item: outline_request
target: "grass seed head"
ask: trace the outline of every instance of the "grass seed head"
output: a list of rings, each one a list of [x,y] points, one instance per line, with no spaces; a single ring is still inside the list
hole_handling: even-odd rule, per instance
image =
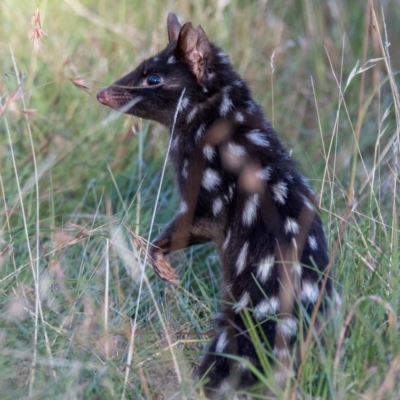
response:
[[[37,8],[35,13],[32,16],[29,21],[30,25],[31,25],[32,29],[29,35],[29,38],[31,42],[32,42],[34,46],[39,46],[40,44],[39,43],[42,38],[47,35],[42,29],[39,9]]]
[[[71,82],[78,88],[84,90],[89,90],[90,88],[85,82],[84,80],[78,77],[71,79]]]

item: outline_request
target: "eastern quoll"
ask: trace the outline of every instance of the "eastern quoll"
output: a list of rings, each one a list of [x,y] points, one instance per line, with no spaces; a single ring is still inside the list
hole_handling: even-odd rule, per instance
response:
[[[262,350],[273,362],[277,383],[284,384],[289,368],[289,355],[301,326],[306,326],[315,305],[319,301],[320,314],[326,313],[328,305],[341,302],[332,286],[326,238],[313,193],[260,108],[252,98],[250,91],[243,79],[236,73],[227,56],[209,40],[201,26],[194,28],[190,22],[181,26],[174,14],[170,13],[167,20],[169,45],[158,54],[142,62],[135,70],[98,93],[96,98],[103,104],[131,115],[156,121],[170,129],[170,159],[174,167],[181,198],[180,208],[175,218],[155,240],[151,247],[150,258],[155,271],[164,280],[177,283],[177,276],[166,257],[170,252],[210,241],[215,243],[221,260],[223,277],[222,294],[224,309],[218,317],[219,330],[200,366],[200,376],[204,377],[206,396],[213,398],[227,396],[230,391],[248,387],[256,383],[256,377],[247,366],[251,363],[265,374],[259,356]],[[258,335],[259,341],[254,341],[254,333]]]

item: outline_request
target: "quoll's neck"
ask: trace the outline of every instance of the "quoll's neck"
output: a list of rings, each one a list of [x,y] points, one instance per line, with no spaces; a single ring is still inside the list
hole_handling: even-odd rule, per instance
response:
[[[202,132],[211,126],[218,120],[225,120],[232,124],[246,124],[261,128],[268,123],[264,116],[262,111],[256,102],[252,99],[251,94],[245,82],[232,70],[229,80],[226,76],[220,80],[228,83],[222,87],[217,76],[210,77],[219,83],[214,87],[206,87],[202,89],[205,93],[199,93],[195,91],[186,89],[181,101],[181,105],[178,112],[174,128],[175,133],[193,136],[199,140]],[[171,121],[170,132],[172,129],[174,120]]]

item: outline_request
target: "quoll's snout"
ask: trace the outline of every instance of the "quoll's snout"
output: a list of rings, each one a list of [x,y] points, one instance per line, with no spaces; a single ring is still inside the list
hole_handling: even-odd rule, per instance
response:
[[[105,105],[110,105],[110,101],[109,94],[107,90],[108,89],[101,89],[97,94],[97,100],[101,103]]]

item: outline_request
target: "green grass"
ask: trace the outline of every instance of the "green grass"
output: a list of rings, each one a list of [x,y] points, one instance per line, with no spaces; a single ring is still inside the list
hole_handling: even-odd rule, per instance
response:
[[[299,398],[348,399],[399,399],[400,347],[398,315],[400,311],[399,250],[399,98],[394,82],[399,80],[400,8],[397,1],[372,1],[377,20],[376,29],[372,28],[374,16],[366,12],[367,2],[290,0],[279,2],[221,1],[217,2],[74,0],[38,2],[44,36],[36,46],[29,41],[30,19],[36,9],[35,1],[2,0],[0,16],[0,99],[2,107],[12,98],[0,116],[0,390],[2,399],[32,398],[37,399],[141,399],[197,398],[195,370],[213,332],[212,315],[218,310],[219,264],[212,246],[199,247],[171,255],[171,263],[179,269],[182,285],[174,288],[161,282],[147,265],[142,276],[146,240],[155,236],[173,215],[179,202],[170,167],[160,181],[167,145],[167,132],[162,127],[113,113],[96,102],[95,92],[134,68],[142,58],[162,49],[166,43],[166,16],[169,11],[177,12],[181,20],[203,25],[209,37],[224,48],[290,149],[318,194],[335,264],[335,275],[343,297],[342,313],[327,336],[325,349],[312,341],[306,349],[300,376],[293,383]],[[75,77],[90,88],[85,92],[71,82]],[[20,79],[24,79],[18,98],[13,98]],[[290,388],[277,394],[281,399],[289,397]],[[266,377],[265,384],[272,385],[274,379]],[[154,225],[150,224],[157,203]],[[360,67],[372,67],[360,74]]]

